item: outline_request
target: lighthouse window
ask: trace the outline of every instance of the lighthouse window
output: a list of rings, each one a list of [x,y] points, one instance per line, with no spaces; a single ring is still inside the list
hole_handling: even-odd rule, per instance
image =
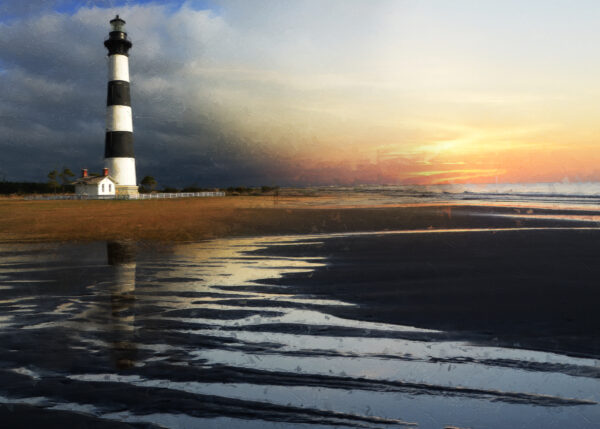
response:
[[[105,185],[103,184],[102,184],[102,191],[103,193],[105,189]]]
[[[110,21],[111,27],[111,31],[118,31],[125,32],[125,21],[121,19],[120,19],[117,14],[116,18]]]
[[[111,192],[112,190],[112,185],[110,184],[108,184],[108,191]]]

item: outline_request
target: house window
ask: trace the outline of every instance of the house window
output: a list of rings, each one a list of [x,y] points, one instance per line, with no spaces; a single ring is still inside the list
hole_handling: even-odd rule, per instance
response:
[[[112,189],[112,185],[110,184],[108,184],[108,191],[110,192],[112,191],[111,187]]]
[[[105,189],[105,185],[103,184],[102,184],[102,191],[103,193]]]

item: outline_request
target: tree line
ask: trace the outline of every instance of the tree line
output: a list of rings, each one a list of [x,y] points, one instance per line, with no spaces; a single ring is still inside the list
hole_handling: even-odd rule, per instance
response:
[[[47,176],[48,180],[47,185],[56,193],[57,191],[64,192],[74,192],[74,188],[71,184],[75,175],[69,168],[63,167],[62,172],[55,169],[49,172]]]
[[[142,193],[163,192],[167,193],[188,192],[222,191],[225,191],[227,195],[253,195],[270,194],[279,195],[279,186],[268,186],[264,185],[259,187],[246,187],[242,186],[223,188],[211,188],[201,187],[194,185],[179,188],[170,186],[164,186],[162,189],[158,190],[158,181],[152,176],[145,176],[140,183],[139,191]]]
[[[75,187],[70,183],[75,179],[75,174],[66,166],[61,169],[54,169],[48,173],[46,182],[18,182],[6,181],[4,176],[0,181],[0,195],[15,195],[38,194],[61,193],[74,193]]]
[[[73,193],[75,193],[75,187],[71,183],[75,180],[76,174],[66,166],[61,169],[54,169],[47,174],[47,180],[45,183],[33,182],[10,182],[0,177],[0,195],[23,194]],[[193,185],[182,187],[164,186],[160,187],[158,181],[152,176],[147,175],[140,181],[139,192],[143,193],[162,192],[168,193],[185,192],[225,191],[227,195],[261,195],[268,194],[279,195],[279,186],[269,186],[251,187],[239,186],[224,188],[210,188]],[[91,172],[87,174],[91,177],[100,175],[99,173]]]

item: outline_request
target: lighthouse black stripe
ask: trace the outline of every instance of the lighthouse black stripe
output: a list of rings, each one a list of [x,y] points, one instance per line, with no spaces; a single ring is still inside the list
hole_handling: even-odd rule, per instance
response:
[[[133,133],[126,131],[112,131],[106,132],[105,143],[105,158],[128,157],[134,158],[133,139]]]
[[[108,55],[120,54],[128,56],[128,51],[132,46],[132,42],[126,39],[126,33],[118,31],[114,31],[109,33],[109,37],[104,43],[105,47],[108,49],[109,53]]]
[[[116,81],[111,81],[108,83],[107,106],[118,105],[131,106],[130,91],[130,87],[129,82],[118,80]]]

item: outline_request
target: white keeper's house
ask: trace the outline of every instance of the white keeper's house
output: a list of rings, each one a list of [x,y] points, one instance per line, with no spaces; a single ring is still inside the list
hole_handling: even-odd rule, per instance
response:
[[[81,196],[95,197],[102,196],[115,196],[115,181],[108,173],[108,168],[103,168],[103,176],[89,176],[87,169],[82,169],[82,174],[80,178],[72,182],[75,186],[75,191],[76,195]]]

